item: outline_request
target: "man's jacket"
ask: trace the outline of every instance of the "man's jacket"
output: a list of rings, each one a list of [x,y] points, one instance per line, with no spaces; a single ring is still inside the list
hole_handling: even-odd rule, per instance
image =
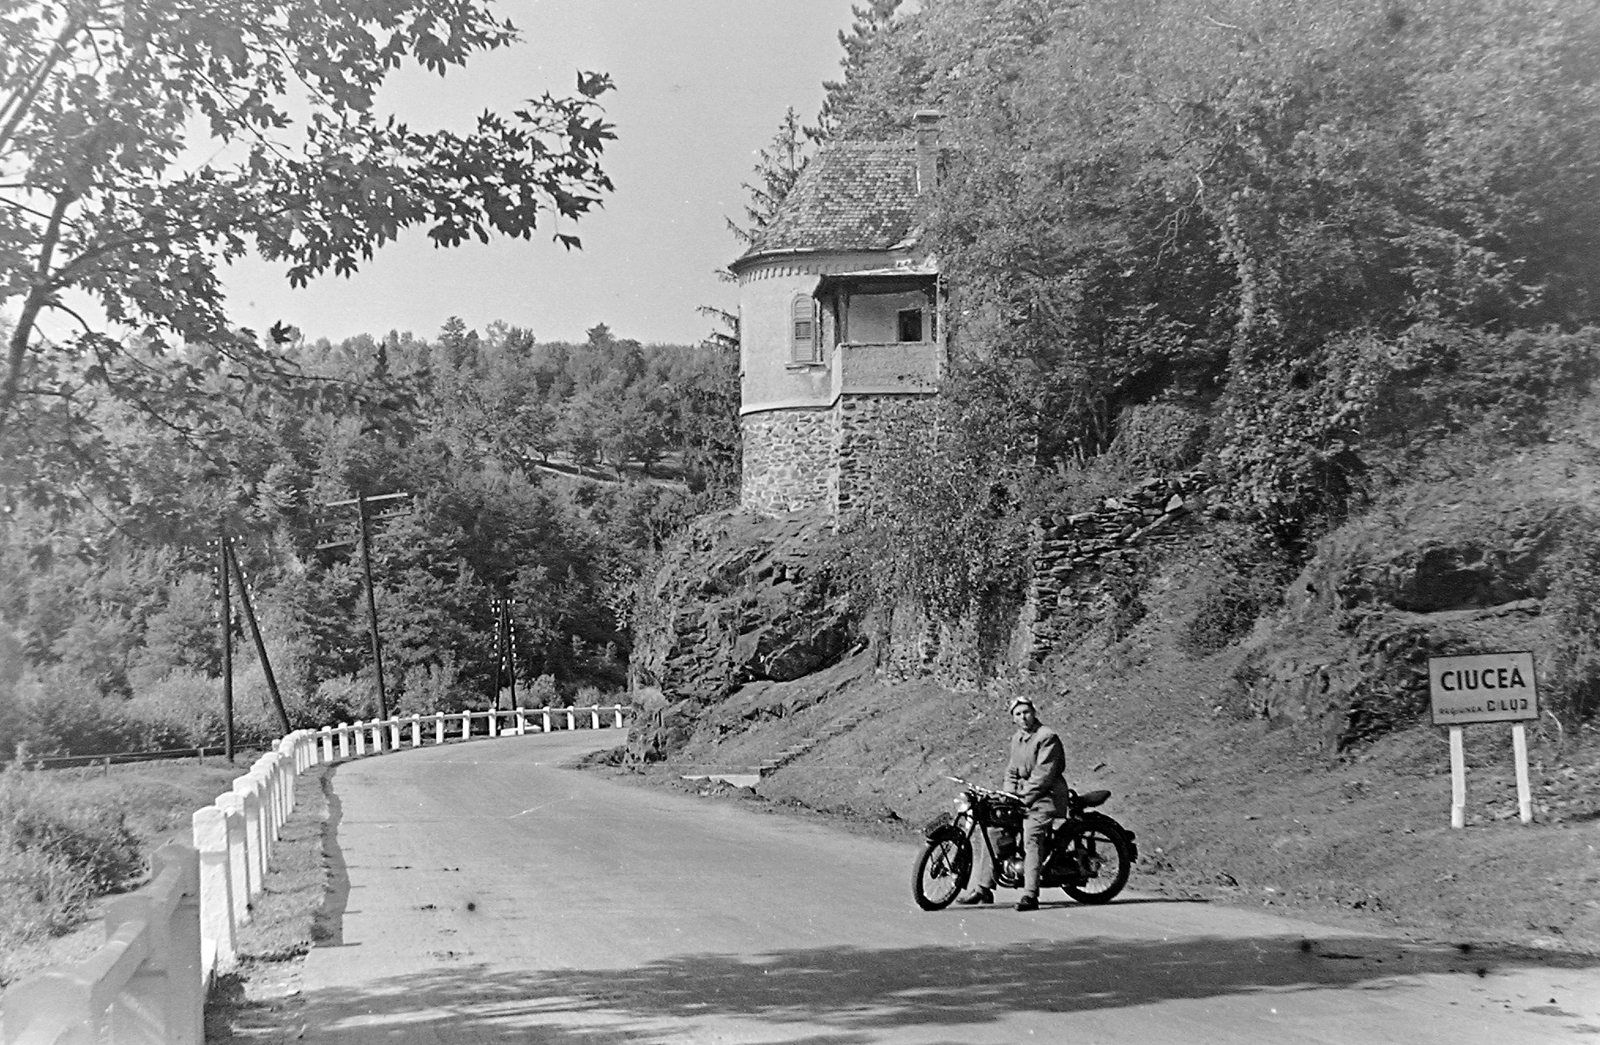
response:
[[[1064,750],[1059,734],[1042,724],[1031,733],[1019,730],[1013,738],[1005,778],[1005,789],[1020,795],[1032,814],[1063,818],[1069,815],[1068,786],[1064,777]]]

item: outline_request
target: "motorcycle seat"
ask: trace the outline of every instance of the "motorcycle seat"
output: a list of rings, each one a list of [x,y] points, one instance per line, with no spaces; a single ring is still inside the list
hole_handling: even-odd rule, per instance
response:
[[[1107,801],[1111,794],[1109,790],[1096,790],[1078,795],[1078,804],[1084,808],[1090,808],[1101,805]]]

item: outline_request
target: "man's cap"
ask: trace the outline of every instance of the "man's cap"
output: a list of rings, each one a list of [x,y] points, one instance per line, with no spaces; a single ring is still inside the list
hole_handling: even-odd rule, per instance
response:
[[[1034,707],[1034,702],[1031,697],[1024,695],[1019,695],[1012,698],[1009,704],[1008,710],[1014,710],[1019,706],[1023,706]]]

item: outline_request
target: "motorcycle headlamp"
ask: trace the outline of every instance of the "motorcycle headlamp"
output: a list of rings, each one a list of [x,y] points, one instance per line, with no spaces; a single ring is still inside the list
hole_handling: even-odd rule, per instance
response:
[[[954,800],[955,808],[958,814],[966,813],[971,811],[973,807],[972,798],[970,794],[964,792]]]

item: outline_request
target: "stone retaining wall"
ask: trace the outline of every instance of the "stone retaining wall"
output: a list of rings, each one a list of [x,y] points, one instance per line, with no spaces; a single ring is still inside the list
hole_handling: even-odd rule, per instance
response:
[[[878,461],[893,442],[918,438],[914,433],[932,424],[933,396],[889,393],[842,394],[831,407],[786,409],[749,414],[742,417],[743,459],[740,509],[772,515],[823,508],[837,519],[868,504]]]
[[[1036,523],[1037,554],[1022,622],[1029,659],[1036,663],[1106,615],[1111,597],[1107,582],[1118,574],[1129,575],[1136,569],[1139,549],[1181,540],[1189,518],[1202,505],[1210,480],[1205,472],[1197,470],[1170,477],[1152,477],[1121,496],[1105,498],[1097,509],[1063,516],[1042,516]]]
[[[862,509],[870,503],[879,461],[892,446],[908,440],[920,440],[933,424],[935,401],[932,397],[900,394],[847,394],[841,396],[834,408],[834,447],[829,478],[829,498],[836,518],[842,519],[852,511]]]
[[[774,514],[829,507],[835,421],[832,407],[775,410],[744,415],[741,419],[743,450],[740,506],[743,510]]]

